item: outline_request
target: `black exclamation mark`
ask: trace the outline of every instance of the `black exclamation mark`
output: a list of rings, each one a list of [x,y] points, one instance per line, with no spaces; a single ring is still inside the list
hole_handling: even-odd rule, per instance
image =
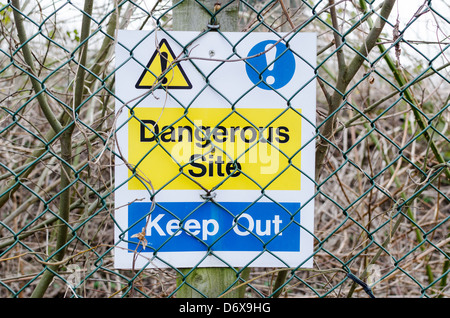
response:
[[[161,52],[160,57],[161,55],[160,61],[161,59],[161,75],[162,73],[163,75],[167,68],[168,57],[168,53],[166,52]],[[162,84],[164,85],[167,84],[168,81],[166,77],[165,76],[162,80]]]

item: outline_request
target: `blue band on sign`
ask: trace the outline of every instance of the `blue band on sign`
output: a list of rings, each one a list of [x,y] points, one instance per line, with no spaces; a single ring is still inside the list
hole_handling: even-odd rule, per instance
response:
[[[205,251],[209,248],[214,251],[260,251],[267,250],[273,252],[298,252],[300,248],[300,203],[246,202],[221,202],[217,203],[207,202],[168,202],[158,203],[150,215],[151,202],[134,202],[129,205],[128,210],[129,242],[128,247],[130,253],[134,252],[139,241],[136,234],[140,233],[145,227],[147,244],[146,251],[175,252],[184,252]],[[139,251],[143,251],[140,246]]]
[[[267,40],[258,43],[250,50],[247,56],[253,58],[246,59],[246,69],[249,79],[260,88],[267,90],[283,88],[287,84],[288,84],[294,75],[296,66],[294,54],[291,52],[283,42],[277,43],[275,47],[271,47],[278,41],[272,40]],[[255,57],[251,56],[260,55]]]

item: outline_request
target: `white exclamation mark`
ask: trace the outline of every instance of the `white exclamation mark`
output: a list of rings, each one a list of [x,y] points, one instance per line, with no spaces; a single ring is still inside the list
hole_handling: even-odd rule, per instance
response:
[[[274,66],[274,61],[276,57],[276,47],[272,47],[273,45],[274,44],[269,44],[265,46],[265,51],[267,51],[265,54],[268,67],[267,69],[268,71],[272,71]],[[272,85],[275,81],[275,77],[271,75],[268,75],[265,80],[267,84]]]

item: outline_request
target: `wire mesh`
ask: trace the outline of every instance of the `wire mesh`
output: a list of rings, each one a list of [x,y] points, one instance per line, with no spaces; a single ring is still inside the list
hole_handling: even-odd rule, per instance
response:
[[[244,297],[447,297],[449,292],[447,280],[449,271],[450,153],[449,125],[450,117],[449,46],[450,6],[443,0],[415,1],[308,1],[304,0],[230,1],[217,6],[207,1],[115,1],[17,1],[0,4],[1,33],[0,38],[0,146],[0,296],[6,297],[177,297],[182,288],[190,288],[203,295],[192,281],[196,268],[187,270],[167,264],[167,268],[134,268],[126,270],[114,268],[114,228],[117,224],[114,202],[115,192],[130,181],[117,185],[114,181],[115,162],[123,156],[115,149],[116,135],[124,126],[117,124],[115,110],[115,76],[119,66],[115,66],[116,31],[120,29],[171,32],[177,25],[182,5],[186,3],[200,8],[209,15],[207,21],[199,21],[208,32],[223,32],[226,26],[215,27],[223,14],[235,7],[237,29],[248,34],[255,32],[315,32],[318,36],[317,64],[314,70],[317,92],[316,153],[315,194],[308,199],[315,204],[314,250],[310,256],[314,267],[249,268],[230,268],[233,278],[220,296],[226,296],[238,285]],[[169,177],[168,183],[180,177],[181,173]],[[131,168],[132,177],[138,177],[138,170]],[[129,229],[122,229],[121,242]]]

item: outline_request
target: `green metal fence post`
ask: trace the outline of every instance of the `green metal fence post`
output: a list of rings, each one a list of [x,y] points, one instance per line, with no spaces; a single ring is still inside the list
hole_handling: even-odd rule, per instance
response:
[[[220,31],[227,32],[237,31],[238,13],[238,1],[234,1],[230,5],[222,4],[214,0],[203,0],[199,1],[191,0],[185,0],[174,8],[173,13],[173,29],[180,31],[202,31],[206,29],[211,22],[212,17],[217,10],[221,10],[218,14],[218,18],[216,22],[220,25]],[[231,286],[237,283],[237,271],[232,268],[225,267],[223,268],[210,268],[180,269],[181,273],[177,281],[177,285],[181,286],[177,293],[177,297],[181,298],[218,297]],[[243,292],[246,288],[240,288],[227,293],[225,297],[243,297]],[[248,270],[244,270],[244,275],[248,274]]]

